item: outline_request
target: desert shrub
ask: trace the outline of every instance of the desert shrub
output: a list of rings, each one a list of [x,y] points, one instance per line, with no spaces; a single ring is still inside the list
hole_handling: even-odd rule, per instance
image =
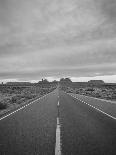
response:
[[[21,99],[17,101],[17,104],[21,104],[21,103],[25,102],[25,98],[21,98]]]
[[[113,94],[111,98],[112,99],[116,99],[116,94]]]
[[[102,96],[98,93],[95,93],[94,96],[98,98]]]
[[[12,97],[11,101],[12,103],[16,103],[18,99],[17,96],[13,96],[15,97]]]
[[[37,96],[34,94],[21,94],[19,95],[13,96],[10,101],[11,104],[15,103],[20,104],[25,101],[35,98]]]
[[[16,103],[17,100],[16,97],[12,97],[11,101],[12,103]]]
[[[16,102],[22,98],[24,97],[21,95],[15,95],[17,96],[13,96],[11,99],[11,103],[18,103]]]
[[[30,94],[26,94],[23,96],[27,99],[32,99],[33,97],[34,96]]]
[[[94,88],[87,88],[86,91],[94,91]]]
[[[0,101],[0,109],[6,109],[7,107],[7,103],[3,101]]]
[[[72,93],[74,91],[70,90],[65,91],[68,93]]]

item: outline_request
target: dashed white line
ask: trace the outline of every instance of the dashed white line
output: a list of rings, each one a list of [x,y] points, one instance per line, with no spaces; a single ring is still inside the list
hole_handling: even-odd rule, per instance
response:
[[[60,126],[59,117],[57,117],[57,122],[56,135],[56,140],[55,151],[55,155],[61,155],[61,146],[60,133]]]
[[[19,108],[16,110],[0,118],[0,121],[6,118],[19,111],[30,105],[39,100],[40,100],[50,94],[51,93],[48,94],[43,96],[33,101],[28,104],[25,105],[20,108]]]
[[[93,106],[89,104],[82,100],[81,100],[78,98],[72,95],[69,96],[71,96],[76,99],[77,99],[87,105],[93,108],[107,116],[115,120],[116,120],[116,117],[114,117],[111,115]]]
[[[56,133],[56,138],[55,151],[55,155],[61,155],[61,144],[60,131],[60,127],[59,114],[59,100],[57,105],[58,107],[57,106],[58,110],[57,122]]]
[[[58,107],[59,105],[59,100],[57,105]]]

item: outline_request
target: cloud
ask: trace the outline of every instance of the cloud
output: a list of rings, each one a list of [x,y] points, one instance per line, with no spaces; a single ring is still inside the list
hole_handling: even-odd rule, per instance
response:
[[[103,12],[105,16],[111,21],[116,21],[116,8],[115,10],[116,6],[116,1],[114,0],[99,0],[99,2],[101,5],[102,14]]]
[[[71,80],[73,81],[86,82],[90,80],[104,80],[104,82],[112,83],[115,82],[116,84],[116,75],[104,75],[106,76],[102,76],[88,77],[77,77],[79,78],[75,77],[72,77]]]
[[[2,36],[5,36],[1,38],[2,42],[7,43],[14,44],[15,46],[15,42],[19,42],[23,44],[24,42],[27,43],[27,46],[31,43],[39,44],[45,46],[45,43],[43,45],[43,42],[52,42],[57,42],[69,39],[70,37],[72,38],[76,36],[77,37],[83,36],[83,33],[87,33],[87,31],[91,31],[93,30],[99,25],[103,22],[103,20],[95,8],[94,5],[91,0],[76,1],[72,1],[68,0],[68,1],[63,0],[61,4],[58,0],[50,1],[45,1],[42,3],[38,0],[30,1],[18,1],[10,0],[12,1],[5,0],[5,2],[4,3],[0,5],[2,9],[1,14],[2,14],[0,19],[2,20],[1,28],[2,30]],[[92,4],[90,8],[88,4]],[[6,28],[7,30],[9,32],[6,32]],[[2,13],[5,12],[5,14]]]
[[[28,79],[33,80],[39,77],[47,76],[52,77],[69,76],[67,75],[80,76],[93,76],[97,73],[100,73],[102,75],[116,74],[115,70],[116,44],[116,26],[115,13],[116,15],[115,7],[116,3],[115,0],[97,0],[99,1],[91,0],[62,0],[62,2],[58,0],[19,0],[5,0],[0,2],[0,75],[2,79],[6,78],[23,79]]]

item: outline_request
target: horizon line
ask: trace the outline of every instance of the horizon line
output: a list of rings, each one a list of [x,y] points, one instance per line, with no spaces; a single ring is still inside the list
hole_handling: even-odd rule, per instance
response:
[[[37,79],[27,80],[26,79],[24,80],[12,78],[13,79],[7,78],[9,79],[1,79],[0,81],[1,85],[2,83],[13,82],[25,82],[36,83],[42,80],[42,79],[46,79],[50,82],[55,81],[53,80],[60,81],[61,78],[70,78],[72,82],[87,82],[91,80],[101,80],[105,82],[106,83],[116,83],[116,75],[102,75],[100,76],[86,77],[73,77],[69,76],[63,77],[57,77],[59,78],[55,77],[50,77],[38,78],[38,81]]]

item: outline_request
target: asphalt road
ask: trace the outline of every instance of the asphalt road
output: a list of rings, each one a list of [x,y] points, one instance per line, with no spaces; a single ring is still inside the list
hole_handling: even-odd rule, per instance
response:
[[[116,117],[116,102],[114,102],[106,100],[107,101],[103,100],[102,100],[95,98],[87,96],[76,94],[70,94],[73,95],[75,97],[76,97],[81,100],[84,101],[92,106],[93,106],[107,113],[108,114],[114,116],[112,117]]]
[[[116,120],[114,120],[99,112],[85,104],[76,99],[75,99],[68,95],[62,92],[60,92],[60,113],[61,131],[62,151],[63,155],[116,155]]]
[[[59,116],[61,134],[60,138],[61,144],[61,149],[62,155],[116,155],[116,120],[113,119],[107,116],[87,105],[65,93],[61,91],[56,90],[47,96],[26,107],[15,113],[0,121],[0,155],[55,155],[56,130],[57,120],[57,116]],[[59,108],[57,104],[59,100]]]

